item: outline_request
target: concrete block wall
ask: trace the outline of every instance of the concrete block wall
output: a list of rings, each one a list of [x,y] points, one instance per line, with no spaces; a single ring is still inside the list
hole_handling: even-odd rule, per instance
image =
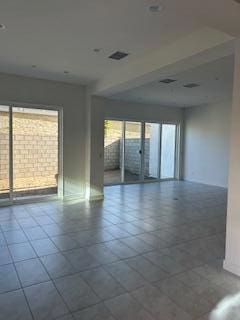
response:
[[[8,177],[9,169],[9,120],[8,113],[2,112],[0,112],[0,145],[1,149],[0,156],[0,180],[9,178]]]
[[[106,144],[104,150],[104,170],[110,170],[119,169],[120,165],[120,141],[119,139],[115,140],[116,139],[107,139],[105,140]]]
[[[125,169],[131,173],[134,174],[139,174],[140,170],[141,162],[141,155],[139,154],[139,150],[141,150],[141,139],[133,138],[129,139],[125,139]],[[149,143],[150,143],[149,139],[145,139],[145,157],[144,174],[147,175],[149,174]]]
[[[41,188],[48,187],[52,187],[56,186],[56,175],[58,172],[58,120],[57,115],[49,115],[15,112],[13,114],[13,162],[14,188],[19,189],[24,189],[37,187]],[[0,112],[0,143],[1,147],[0,160],[0,189],[3,190],[8,188],[9,154],[8,113]]]
[[[112,137],[105,137],[104,158],[104,171],[119,169],[121,166],[121,139],[116,139],[118,138],[112,136]],[[139,152],[140,148],[141,140],[136,138],[130,139],[125,139],[125,169],[133,174],[139,174],[140,168],[140,156]],[[149,176],[149,159],[150,143],[150,139],[145,139],[145,153],[144,174]]]

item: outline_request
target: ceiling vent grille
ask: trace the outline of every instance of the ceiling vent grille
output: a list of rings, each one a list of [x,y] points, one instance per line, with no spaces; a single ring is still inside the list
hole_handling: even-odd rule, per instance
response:
[[[190,88],[190,89],[200,86],[200,84],[194,83],[190,83],[183,86],[186,88]]]
[[[174,79],[167,78],[159,81],[160,83],[169,84],[174,82],[178,80]]]
[[[108,57],[111,59],[116,60],[120,60],[128,56],[129,54],[124,52],[118,51],[115,52]]]

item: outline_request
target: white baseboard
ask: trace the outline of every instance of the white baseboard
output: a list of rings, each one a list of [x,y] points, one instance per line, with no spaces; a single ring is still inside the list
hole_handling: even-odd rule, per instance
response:
[[[58,199],[62,199],[64,201],[69,201],[74,200],[85,201],[86,199],[85,200],[84,194],[80,193],[82,194],[69,194],[65,195],[61,198]]]
[[[223,268],[228,271],[240,277],[240,265],[233,264],[225,259],[223,264]]]
[[[204,185],[209,186],[217,187],[222,188],[227,190],[228,188],[228,186],[227,185],[219,184],[210,183],[209,181],[201,181],[197,179],[196,180],[194,179],[188,179],[184,178],[180,180],[191,183],[195,183]]]
[[[103,200],[104,198],[104,194],[96,194],[86,193],[85,195],[83,194],[77,194],[67,195],[63,197],[63,200],[66,201],[72,200],[87,201],[94,201]]]
[[[104,199],[104,195],[102,194],[98,194],[100,195],[91,195],[86,198],[86,200],[91,201],[96,201],[103,200]]]

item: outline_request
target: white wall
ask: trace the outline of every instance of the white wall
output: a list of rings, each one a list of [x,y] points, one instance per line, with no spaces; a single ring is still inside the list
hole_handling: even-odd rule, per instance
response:
[[[219,186],[223,187],[227,187],[228,183],[229,155],[231,106],[233,102],[229,101],[216,104],[198,107],[186,108],[184,112],[185,117],[184,160],[184,179],[190,181]]]
[[[0,74],[0,104],[15,102],[22,104],[34,104],[46,106],[59,106],[63,108],[63,159],[64,187],[65,195],[78,195],[83,198],[85,194],[85,171],[86,159],[85,154],[86,132],[86,96],[84,87],[77,85],[73,85],[57,82],[10,75]]]
[[[150,105],[134,103],[130,103],[98,97],[92,97],[91,106],[91,137],[89,142],[90,144],[89,149],[91,149],[91,155],[89,173],[88,189],[89,198],[94,198],[101,197],[103,193],[104,167],[104,119],[134,120],[139,121],[143,120],[151,122],[152,121],[160,121],[182,123],[183,117],[183,111],[181,108],[167,107],[163,107],[155,105]]]
[[[240,276],[240,90],[239,92],[240,84],[240,38],[236,43],[235,57],[234,80],[233,94],[232,115],[231,127],[230,150],[229,185],[228,194],[227,226],[226,229],[226,251],[224,265],[225,269]]]

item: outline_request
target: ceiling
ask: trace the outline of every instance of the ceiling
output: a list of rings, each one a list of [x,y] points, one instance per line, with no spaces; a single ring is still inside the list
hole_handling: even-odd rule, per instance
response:
[[[159,0],[92,0],[88,1],[70,0],[43,0],[39,1],[25,0],[14,0],[8,1],[0,0],[0,22],[6,26],[6,30],[0,30],[0,40],[1,44],[0,57],[0,72],[2,72],[74,83],[89,84],[103,78],[107,74],[117,71],[147,54],[168,44],[172,43],[194,31],[206,26],[220,30],[235,37],[240,35],[240,6],[232,0],[203,0],[199,1],[193,0],[161,0],[164,10],[158,13],[151,13],[148,9],[149,5],[159,3]],[[106,57],[118,49],[130,53],[129,57],[121,61],[112,61]],[[94,48],[101,48],[99,53],[94,52]]]
[[[153,82],[148,83],[142,86],[111,96],[115,99],[134,102],[149,103],[165,106],[186,107],[201,105],[222,101],[227,99],[231,99],[232,95],[233,83],[234,56],[232,55],[202,65],[192,69],[190,69],[181,73],[166,75]],[[159,81],[167,78],[177,80],[177,81],[167,84],[160,82]],[[200,84],[199,86],[194,88],[187,88],[183,86],[192,83]]]

